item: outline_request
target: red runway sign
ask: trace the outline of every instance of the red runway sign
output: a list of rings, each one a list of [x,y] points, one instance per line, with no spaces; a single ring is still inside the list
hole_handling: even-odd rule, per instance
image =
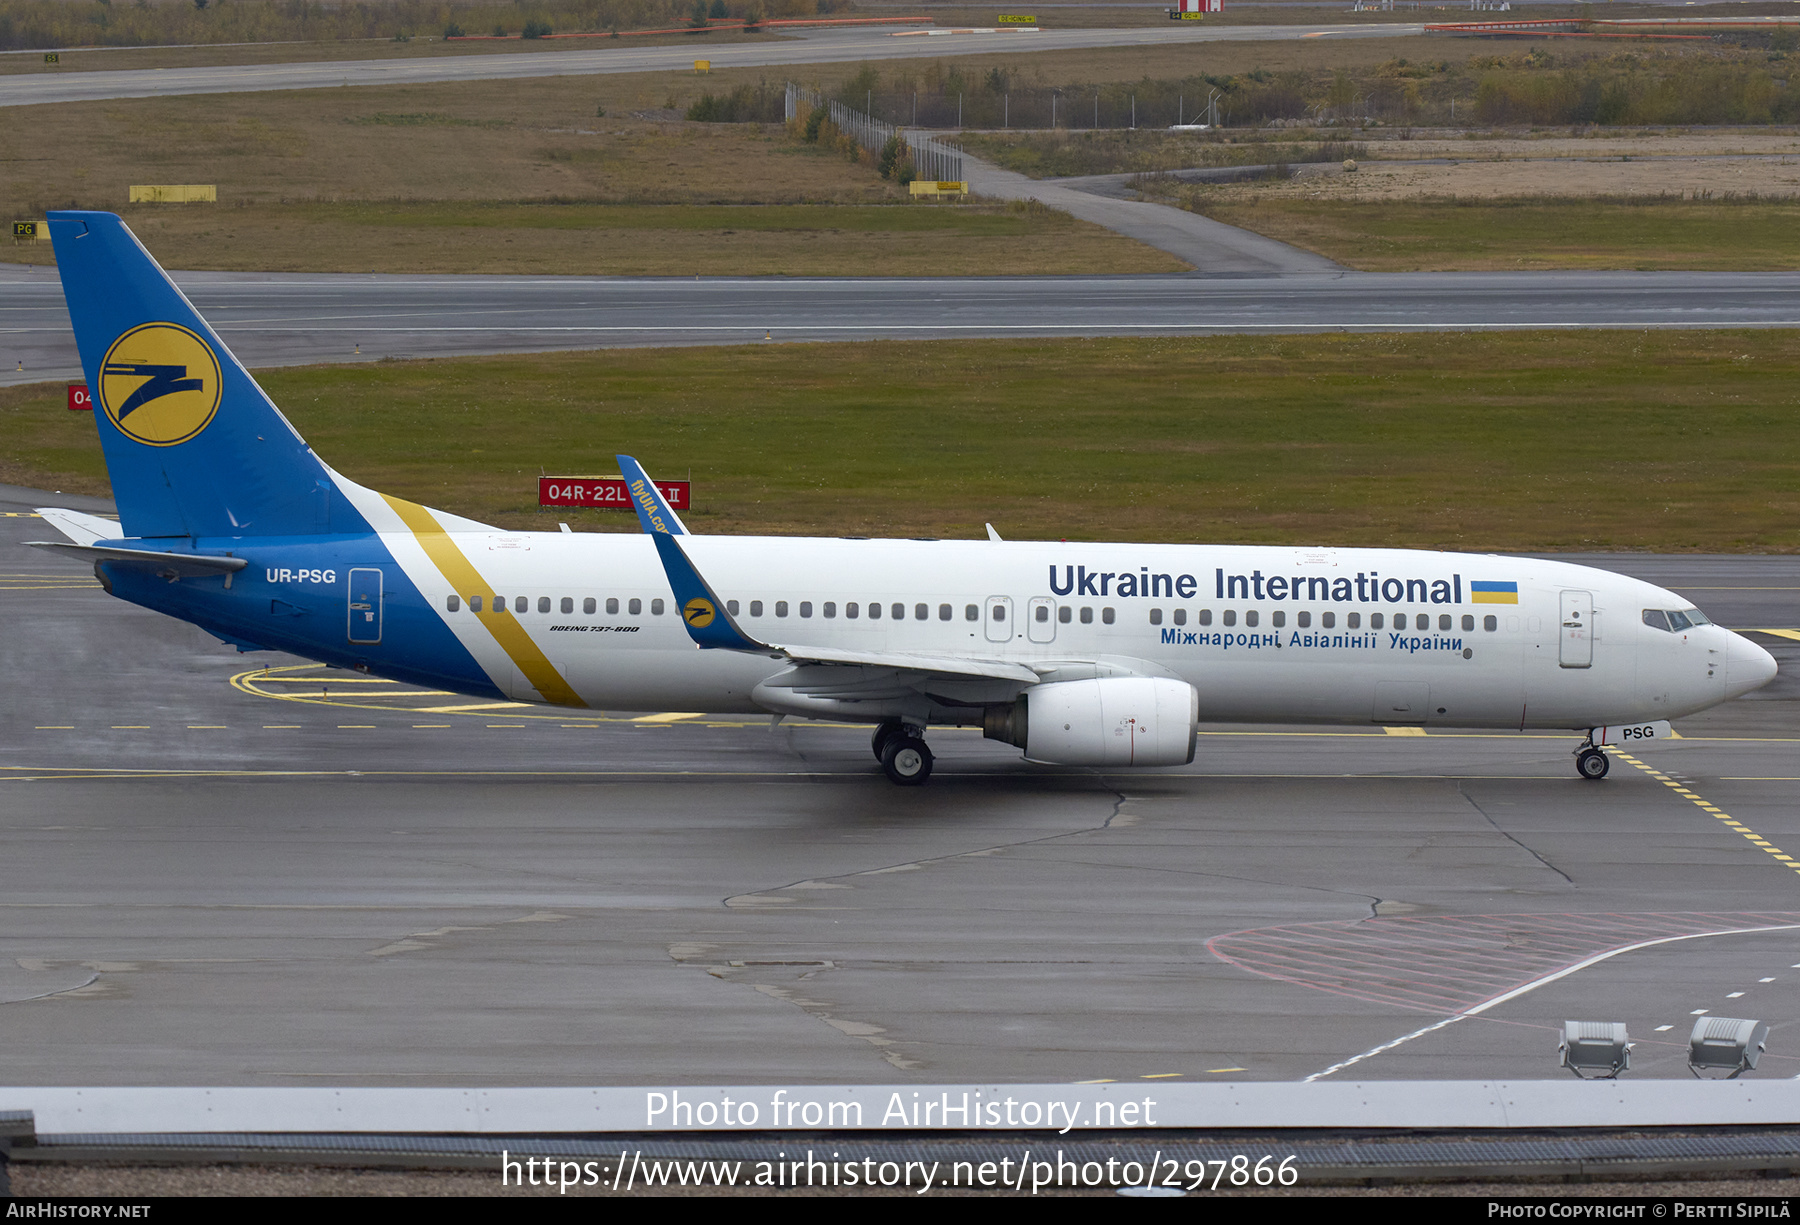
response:
[[[545,507],[580,507],[602,509],[634,510],[624,479],[617,477],[541,477],[539,484],[539,503]],[[656,485],[673,510],[680,511],[690,508],[690,481],[657,481]]]
[[[72,384],[67,386],[67,410],[72,411],[92,411],[93,404],[89,389],[86,385],[78,384]]]

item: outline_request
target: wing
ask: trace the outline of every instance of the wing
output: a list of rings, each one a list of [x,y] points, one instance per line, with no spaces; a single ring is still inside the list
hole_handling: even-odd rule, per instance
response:
[[[810,683],[815,680],[826,687],[849,685],[861,691],[869,685],[883,690],[900,686],[909,692],[923,692],[951,680],[1009,682],[1015,687],[1037,684],[1041,674],[1028,665],[1003,659],[927,653],[865,651],[765,642],[745,632],[691,561],[677,536],[680,523],[639,464],[629,456],[618,457],[644,529],[651,534],[690,638],[702,649],[721,649],[760,654],[798,664]],[[860,669],[868,674],[861,679],[845,675],[832,678],[815,675],[817,668]],[[901,686],[901,677],[915,678]]]

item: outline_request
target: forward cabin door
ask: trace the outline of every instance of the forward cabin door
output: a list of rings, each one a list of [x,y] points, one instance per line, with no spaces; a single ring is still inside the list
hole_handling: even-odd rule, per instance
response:
[[[1566,590],[1560,593],[1561,600],[1559,662],[1563,668],[1586,668],[1591,666],[1592,660],[1593,605],[1591,592]]]
[[[1049,643],[1055,640],[1055,602],[1047,597],[1035,597],[1030,602],[1028,613],[1027,632],[1029,640],[1035,643]]]

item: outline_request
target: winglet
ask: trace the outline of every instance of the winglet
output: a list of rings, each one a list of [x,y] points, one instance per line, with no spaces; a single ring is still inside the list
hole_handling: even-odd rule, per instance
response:
[[[674,536],[666,531],[652,530],[650,534],[663,565],[684,625],[690,637],[698,647],[779,654],[775,649],[748,636],[738,627],[725,604],[699,574]]]
[[[691,535],[641,466],[632,456],[618,455],[617,459],[635,510],[645,531],[652,534],[660,532],[672,535]]]
[[[705,582],[675,537],[689,534],[635,458],[619,454],[618,461],[643,529],[651,536],[668,579],[685,628],[697,647],[780,654],[773,649],[743,633],[732,617],[727,606]]]

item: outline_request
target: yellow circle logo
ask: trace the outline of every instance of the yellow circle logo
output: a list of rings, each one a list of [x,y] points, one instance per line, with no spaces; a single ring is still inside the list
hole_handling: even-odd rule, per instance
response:
[[[111,421],[127,436],[149,445],[166,446],[184,442],[201,432],[213,419],[221,398],[220,364],[210,347],[193,331],[171,323],[151,323],[130,330],[111,345],[102,364],[97,399]]]
[[[686,623],[695,628],[703,628],[711,624],[717,611],[711,602],[701,597],[695,597],[684,606],[683,613]]]

